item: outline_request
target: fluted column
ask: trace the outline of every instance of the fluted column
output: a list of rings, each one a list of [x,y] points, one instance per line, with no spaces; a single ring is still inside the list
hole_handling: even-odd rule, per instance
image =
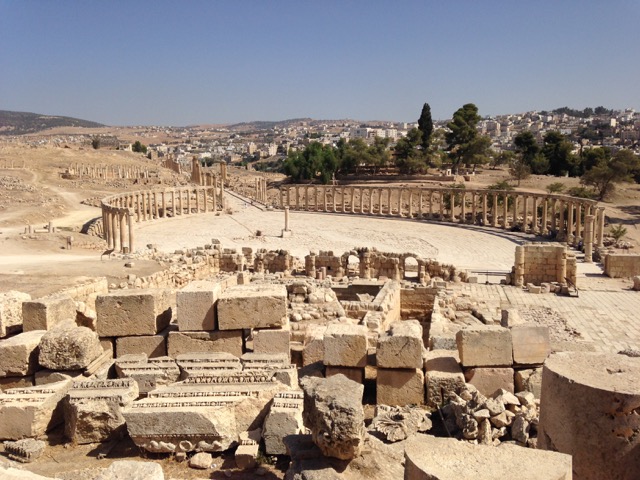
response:
[[[344,213],[346,212],[346,202],[347,196],[346,191],[346,187],[342,186],[340,190],[341,190],[341,195],[342,205],[341,212]]]
[[[158,197],[158,193],[157,192],[153,192],[153,197],[154,207],[155,217],[156,219],[160,218],[159,207]]]
[[[518,209],[520,205],[520,197],[519,195],[514,193],[513,196],[512,217],[511,227],[515,227],[518,223],[518,219],[519,215]],[[523,230],[524,232],[524,227]]]
[[[114,247],[113,224],[112,219],[112,212],[108,208],[105,213],[105,222],[104,226],[105,234],[107,242],[107,249],[113,249]]]
[[[556,231],[557,233],[557,237],[562,241],[566,240],[567,236],[567,229],[565,223],[565,202],[561,200],[557,200],[556,205],[558,209],[558,227]]]
[[[294,187],[295,195],[295,208],[296,210],[300,210],[300,201],[299,197],[300,197],[299,187],[297,186]]]

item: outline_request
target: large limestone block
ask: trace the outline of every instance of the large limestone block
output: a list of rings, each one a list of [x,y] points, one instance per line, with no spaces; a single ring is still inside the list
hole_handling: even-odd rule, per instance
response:
[[[243,353],[243,330],[229,330],[227,331],[199,332],[178,332],[174,331],[170,332],[168,337],[167,352],[170,357],[175,358],[179,355],[191,353],[202,353],[225,352],[233,355],[239,358]]]
[[[426,435],[416,435],[409,440],[405,447],[405,463],[404,480],[460,480],[465,479],[484,480],[507,479],[517,478],[519,480],[572,480],[572,460],[570,456],[554,452],[548,452],[506,444],[501,445],[497,448],[493,446],[475,445],[452,438],[443,438]]]
[[[287,325],[288,320],[287,313],[287,291],[285,285],[256,285],[250,284],[231,287],[221,294],[217,303],[218,326],[220,330],[228,330],[279,327]]]
[[[253,333],[253,351],[257,353],[277,353],[286,354],[290,359],[290,331],[288,327],[280,329],[267,329],[255,330]]]
[[[104,295],[99,295],[96,300],[97,330],[100,337],[115,337],[137,335],[155,335],[169,326],[172,314],[172,292],[167,289],[132,289],[114,292]]]
[[[33,473],[29,471],[11,467],[0,465],[0,477],[4,480],[53,480],[53,477],[47,477]]]
[[[337,375],[327,379],[311,377],[306,377],[301,381],[301,385],[304,390],[304,411],[303,416],[305,425],[311,430],[313,440],[325,456],[335,457],[344,460],[349,460],[359,455],[363,448],[365,439],[364,412],[362,401],[364,386],[356,383],[341,375]]]
[[[377,372],[376,389],[376,403],[391,406],[419,405],[424,404],[425,395],[424,392],[424,375],[421,369],[383,369],[379,368]]]
[[[19,376],[25,376],[34,373],[38,366],[38,346],[46,330],[36,330],[34,331],[24,332],[6,339],[0,340],[0,377]]]
[[[456,337],[456,341],[462,365],[465,367],[494,367],[511,366],[513,362],[512,355],[512,343],[510,330],[499,326],[476,326],[472,327],[467,327],[457,332]]]
[[[8,439],[13,440],[44,435],[49,430],[63,421],[62,408],[62,401],[71,386],[71,379],[52,384],[41,386],[9,389],[0,395],[0,440]]]
[[[116,356],[119,357],[126,355],[144,353],[150,358],[161,357],[167,355],[167,337],[170,332],[166,329],[157,335],[141,335],[122,337],[118,337],[115,342],[116,344]]]
[[[543,368],[541,405],[538,432],[538,448],[557,451],[573,456],[574,478],[584,480],[609,479],[636,479],[640,470],[640,402],[640,359],[609,353],[566,352],[550,355]]]
[[[339,367],[327,366],[325,370],[325,377],[329,377],[341,374],[345,376],[349,379],[355,382],[360,384],[364,383],[365,375],[365,369],[356,367]]]
[[[422,327],[417,320],[406,320],[392,323],[389,331],[383,333],[379,336],[376,354],[376,363],[379,368],[422,368],[423,364],[422,355],[423,346]]]
[[[425,377],[426,399],[427,405],[433,408],[442,407],[447,401],[448,393],[459,393],[465,384],[465,378],[456,355],[452,351],[442,350],[428,351],[425,363]]]
[[[533,393],[536,398],[541,398],[542,376],[542,368],[536,368],[532,369],[516,370],[514,376],[514,380],[515,392],[522,392],[524,391]]]
[[[22,302],[23,331],[48,330],[57,324],[61,322],[70,320],[75,322],[76,316],[76,304],[73,298],[67,295],[56,295]]]
[[[33,386],[35,384],[37,384],[35,380],[35,375],[27,375],[29,376],[9,377],[0,377],[0,391],[7,390],[13,388],[21,388]]]
[[[193,281],[177,292],[176,297],[178,326],[180,331],[200,331],[215,330],[217,327],[215,305],[222,291],[222,287],[220,283],[202,280],[204,281]]]
[[[0,292],[0,338],[19,333],[22,329],[23,320],[22,311],[22,303],[31,300],[30,294],[11,290],[13,291]]]
[[[74,370],[86,368],[90,363],[104,353],[97,333],[86,327],[79,327],[73,322],[64,322],[44,334],[40,342],[38,361],[40,365],[51,370]]]
[[[287,450],[283,440],[288,435],[295,435],[301,433],[303,429],[303,420],[302,416],[304,395],[302,391],[290,391],[278,393],[274,396],[273,402],[264,423],[263,430],[263,436],[265,448],[265,452],[269,455],[287,455]]]
[[[114,462],[108,467],[103,470],[94,480],[120,480],[124,479],[131,480],[164,480],[164,474],[162,468],[158,463],[152,462],[135,461],[129,460],[119,460]]]
[[[473,368],[465,369],[464,373],[466,382],[475,386],[479,392],[486,396],[492,396],[495,391],[502,388],[514,394],[514,370],[511,368],[501,368],[485,367]]]
[[[307,327],[303,342],[303,350],[302,354],[303,362],[303,366],[307,366],[319,362],[323,362],[324,358],[324,334],[327,327],[323,325],[312,324]]]
[[[550,353],[551,349],[549,331],[548,326],[528,325],[518,325],[511,328],[511,332],[513,349],[513,356],[514,364],[519,365],[542,365]]]
[[[365,367],[367,363],[368,335],[367,327],[363,325],[355,325],[344,323],[331,323],[327,328],[324,334],[324,364],[331,366]]]
[[[128,378],[126,379],[104,380],[85,380],[75,381],[66,399],[64,412],[65,418],[65,436],[75,444],[83,444],[99,442],[103,442],[122,434],[126,428],[122,410],[131,405],[138,396],[138,387],[135,380]]]

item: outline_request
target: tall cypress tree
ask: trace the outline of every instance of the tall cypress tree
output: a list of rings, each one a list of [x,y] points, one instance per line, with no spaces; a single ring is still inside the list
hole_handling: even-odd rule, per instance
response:
[[[418,123],[418,127],[422,134],[422,145],[424,152],[429,148],[432,134],[433,132],[433,124],[430,105],[427,103],[425,103],[422,108],[421,114]]]

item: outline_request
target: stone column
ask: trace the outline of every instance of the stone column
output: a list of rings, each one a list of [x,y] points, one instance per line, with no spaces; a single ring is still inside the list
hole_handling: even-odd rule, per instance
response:
[[[217,190],[216,181],[214,177],[212,196],[212,209],[214,213],[217,212],[217,207],[218,203],[217,198]]]
[[[434,192],[432,189],[429,194],[429,208],[428,217],[429,219],[433,219],[434,217],[433,204],[434,206]]]
[[[374,201],[373,203],[375,189],[371,187],[368,187],[367,189],[369,197],[369,214],[373,216],[374,210]]]
[[[134,252],[134,230],[131,213],[127,212],[126,216],[127,220],[128,230],[128,237],[129,252],[132,253]]]
[[[300,203],[299,198],[300,196],[299,191],[299,187],[297,186],[294,187],[295,197],[295,208],[296,210],[300,210]]]
[[[319,194],[319,190],[318,186],[314,186],[314,191],[315,207],[315,211],[320,211]]]
[[[440,200],[439,207],[439,221],[443,221],[445,220],[444,215],[444,193],[441,189],[438,193],[439,193],[439,202]]]
[[[574,203],[569,201],[568,206],[567,232],[566,243],[571,245],[574,241]]]
[[[605,211],[604,207],[598,207],[597,210],[598,223],[597,224],[597,245],[599,249],[603,247],[604,228],[605,220]]]
[[[403,210],[403,204],[402,200],[404,189],[400,188],[398,190],[398,216],[400,217],[404,217]]]
[[[472,192],[472,208],[471,219],[470,223],[472,224],[476,224],[477,222],[477,194],[474,190],[474,192]]]
[[[459,223],[463,223],[462,224],[466,223],[466,194],[463,190],[461,193],[461,215],[459,221]]]
[[[336,211],[336,188],[334,185],[332,188],[332,212],[335,213]]]
[[[515,254],[514,277],[512,280],[514,286],[522,287],[524,283],[525,263],[525,255],[524,246],[518,245],[515,249]]]
[[[576,227],[575,226],[574,245],[576,246],[578,245],[582,236],[582,207],[581,203],[576,203],[576,211],[575,215],[576,215],[575,221]]]
[[[285,226],[284,230],[287,231],[289,231],[289,207],[285,207],[284,211],[285,215]]]
[[[493,192],[492,218],[492,222],[491,223],[493,227],[497,227],[498,225],[497,213],[498,211],[498,194]]]
[[[176,216],[176,203],[175,188],[171,190],[171,206],[173,218],[177,217]]]
[[[423,203],[423,191],[424,190],[420,189],[419,194],[419,201],[418,199],[419,205],[419,212],[418,214],[420,219],[424,218]]]
[[[538,225],[538,203],[537,205],[538,198],[534,195],[532,198],[532,228],[531,233],[535,234],[536,236],[539,232]]]
[[[140,192],[136,192],[135,195],[135,203],[136,221],[140,223],[141,215],[141,211]]]
[[[110,209],[108,209],[105,214],[105,218],[106,222],[104,226],[107,243],[107,249],[115,249],[115,241],[113,233],[113,224],[112,213]]]
[[[156,219],[160,218],[159,208],[159,204],[158,199],[157,192],[153,192],[153,197],[154,207],[155,217]]]
[[[208,206],[208,193],[209,187],[205,187],[202,191],[203,192],[204,208],[204,213],[206,213],[209,211]],[[164,191],[163,193],[163,202],[164,200]]]
[[[595,215],[587,215],[585,218],[584,243],[584,251],[585,255],[584,259],[585,263],[592,263],[593,259],[593,247],[594,227]]]
[[[451,190],[453,191],[450,191],[450,221],[454,223],[455,215],[455,190]]]
[[[195,206],[196,214],[199,214],[200,212],[200,192],[201,192],[200,188],[197,187],[194,189],[195,193]]]
[[[142,218],[145,222],[148,218],[148,213],[147,196],[147,192],[145,191],[141,192],[142,200]]]
[[[119,211],[118,214],[119,229],[120,237],[120,248],[121,252],[125,253],[125,240],[126,234],[124,226],[125,218],[125,214],[123,211]]]
[[[488,205],[488,197],[486,193],[482,193],[482,223],[485,227],[488,223],[487,211]]]
[[[508,201],[509,195],[505,192],[503,195],[504,202],[503,209],[504,216],[502,224],[502,229],[507,229],[508,225]],[[514,209],[517,208],[517,195],[514,195]],[[515,219],[513,223],[515,226]]]
[[[519,224],[518,223],[518,215],[519,199],[520,199],[519,195],[515,194],[513,196],[512,219],[511,226],[514,227]],[[524,227],[523,230],[524,232]]]
[[[284,201],[285,196],[284,187],[281,187],[280,190],[280,204],[281,208],[284,208],[285,206],[285,199]]]
[[[354,187],[350,187],[350,211],[351,213],[355,213],[355,189]]]
[[[118,236],[118,225],[117,212],[115,209],[111,211],[111,229],[113,240],[113,249],[116,250],[118,246],[117,244]]]
[[[556,206],[558,209],[558,223],[556,231],[556,237],[560,240],[564,241],[567,237],[567,231],[565,223],[565,202],[561,200],[556,200]]]

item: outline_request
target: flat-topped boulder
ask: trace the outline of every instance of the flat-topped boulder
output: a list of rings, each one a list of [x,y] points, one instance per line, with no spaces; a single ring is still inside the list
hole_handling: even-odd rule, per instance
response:
[[[138,396],[138,387],[136,381],[131,378],[110,380],[86,380],[74,381],[65,403],[65,436],[74,443],[81,444],[100,442],[106,441],[123,433],[125,429],[125,421],[121,410],[131,405]]]
[[[463,479],[488,480],[518,478],[518,480],[570,480],[572,476],[572,463],[571,456],[559,453],[543,451],[506,444],[497,447],[481,445],[474,445],[451,438],[440,438],[427,435],[417,435],[407,441],[405,448],[405,480],[459,480]]]
[[[364,424],[364,412],[362,401],[364,386],[350,380],[343,375],[336,375],[327,379],[312,377],[306,377],[300,382],[304,392],[304,411],[303,416],[305,425],[311,430],[313,441],[319,448],[325,456],[348,460],[358,456],[363,449],[366,431]]]
[[[26,293],[10,290],[12,291],[0,292],[0,338],[19,333],[22,329],[23,320],[22,309],[23,302],[31,300],[31,296]]]
[[[0,377],[25,376],[32,374],[38,369],[38,349],[40,342],[47,330],[33,330],[35,331],[24,332],[9,338],[0,340]]]
[[[39,352],[38,361],[41,366],[53,370],[73,370],[84,369],[104,352],[97,333],[86,327],[79,327],[73,322],[62,322],[42,336],[39,346]]]
[[[220,295],[217,305],[218,329],[223,330],[231,330],[257,328],[281,327],[288,324],[287,309],[287,288],[283,285],[256,284],[231,286]]]
[[[42,386],[9,389],[0,394],[0,440],[14,440],[37,437],[43,435],[49,430],[63,421],[62,408],[62,401],[72,384],[71,379]]]
[[[170,289],[131,289],[118,291],[103,295],[99,295],[96,299],[97,331],[100,337],[118,337],[136,335],[154,335],[165,329],[170,323],[172,316],[172,311],[171,307],[174,296]]]
[[[179,330],[184,331],[200,331],[215,330],[217,327],[215,304],[222,292],[222,285],[217,282],[200,280],[202,281],[192,281],[176,293],[176,314],[178,321]]]
[[[575,479],[593,480],[606,478],[625,479],[637,478],[640,467],[640,414],[640,359],[609,353],[565,352],[550,355],[543,367],[540,418],[538,429],[538,448],[562,452],[572,456]]]

